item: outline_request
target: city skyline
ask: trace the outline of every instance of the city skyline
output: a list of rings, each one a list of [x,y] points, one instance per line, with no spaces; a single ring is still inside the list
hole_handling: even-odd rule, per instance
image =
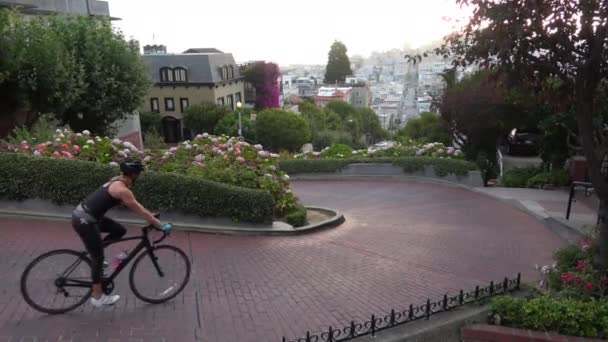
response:
[[[228,9],[223,2],[197,2],[190,0],[176,0],[169,2],[135,0],[125,1],[109,0],[111,15],[123,19],[114,22],[114,26],[122,31],[126,39],[135,38],[143,45],[162,44],[167,46],[168,52],[179,53],[191,47],[211,47],[233,54],[238,61],[257,60],[269,60],[283,65],[296,64],[325,64],[330,47],[334,40],[340,40],[348,46],[350,56],[355,55],[369,56],[370,52],[424,46],[440,39],[454,29],[456,22],[448,22],[444,18],[464,18],[466,11],[457,7],[454,0],[412,0],[402,3],[394,3],[390,0],[376,0],[369,6],[352,7],[344,0],[328,2],[313,0],[307,2],[305,7],[292,0],[264,0],[255,2],[235,0]],[[147,11],[142,16],[142,7]]]

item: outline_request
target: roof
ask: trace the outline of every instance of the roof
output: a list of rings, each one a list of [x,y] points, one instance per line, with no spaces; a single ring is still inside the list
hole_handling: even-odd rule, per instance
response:
[[[184,54],[199,53],[209,54],[210,53],[223,53],[223,52],[217,49],[213,48],[191,48],[183,52]]]
[[[342,87],[338,88],[332,87],[320,87],[318,91],[317,96],[322,97],[333,97],[342,96],[352,91],[352,88],[348,87]]]
[[[220,67],[231,65],[234,67],[234,79],[242,78],[239,69],[231,53],[214,53],[210,54],[192,53],[188,54],[172,54],[150,55],[142,55],[144,61],[148,66],[150,76],[154,83],[160,83],[160,68],[167,67],[173,68],[178,67],[185,67],[188,71],[188,83],[200,83],[209,84],[222,82]]]

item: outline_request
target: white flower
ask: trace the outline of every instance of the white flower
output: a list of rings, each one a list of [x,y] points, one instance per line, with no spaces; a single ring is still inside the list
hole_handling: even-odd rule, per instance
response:
[[[176,147],[171,147],[169,151],[171,152],[175,152],[179,149]]]
[[[39,150],[35,150],[34,153],[35,156],[40,156],[41,154]]]
[[[278,158],[279,156],[279,154],[276,154],[272,153],[271,152],[270,157],[274,158]]]
[[[202,138],[206,138],[210,136],[209,135],[208,133],[203,133],[202,136]]]
[[[59,138],[63,138],[61,139],[65,138],[65,135],[64,134],[59,134]]]
[[[260,144],[256,144],[255,146],[254,144],[254,149],[261,151],[263,148],[264,147]]]
[[[210,140],[214,143],[218,143],[219,140],[217,138],[213,138]]]
[[[76,137],[82,137],[82,134],[80,133],[76,133]]]
[[[269,166],[269,167],[272,171],[276,171],[276,167],[273,165]]]
[[[128,155],[132,152],[128,149],[125,149],[122,151],[125,155]]]
[[[81,148],[85,149],[89,149],[90,146],[89,145],[85,145]]]
[[[292,193],[292,192],[289,188],[288,190],[287,188],[286,193]]]
[[[234,149],[235,148],[231,147],[227,149],[228,152],[232,152]]]
[[[199,135],[196,135],[195,139],[199,139],[203,138],[203,135],[201,134],[197,134]]]
[[[59,134],[63,132],[62,131],[61,129],[57,129],[56,132],[57,133]]]
[[[259,156],[264,158],[267,157],[268,157],[269,153],[265,151],[259,151],[258,154]]]
[[[147,163],[148,162],[152,159],[151,158],[150,156],[147,156],[142,160]]]
[[[359,152],[355,150],[355,151],[352,152],[352,154],[358,154]]]
[[[200,146],[197,144],[193,144],[194,149],[195,148],[198,148]]]
[[[188,149],[192,149],[192,145],[188,144],[186,146],[185,144],[185,149],[190,150]]]
[[[81,133],[84,135],[89,136],[91,134],[90,131],[86,130],[85,130]]]
[[[272,175],[270,174],[264,174],[264,176],[268,177],[272,177]]]
[[[119,166],[119,164],[113,161],[108,164],[111,166]]]
[[[120,144],[121,144],[121,140],[117,138],[116,138],[112,140],[112,143],[117,145]]]
[[[287,181],[288,180],[291,178],[286,174],[283,176],[283,179]]]
[[[320,154],[320,152],[312,152],[312,155],[315,156],[319,156]]]
[[[196,156],[195,157],[195,161],[197,162],[201,162],[205,159],[204,155],[200,154]]]
[[[101,142],[102,140],[102,138],[98,136],[97,136],[95,140],[98,142]]]
[[[118,151],[118,153],[117,153],[119,156],[124,158],[128,156],[122,151]]]

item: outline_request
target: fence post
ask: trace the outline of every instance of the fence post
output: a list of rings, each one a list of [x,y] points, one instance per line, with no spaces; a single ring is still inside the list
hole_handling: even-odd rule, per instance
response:
[[[396,322],[395,314],[395,310],[393,309],[391,309],[391,316],[389,326],[394,326]]]
[[[447,294],[444,295],[443,304],[443,310],[446,311],[448,310],[448,299]]]
[[[410,321],[414,319],[414,313],[413,306],[414,305],[410,304],[409,309],[409,313],[408,317]]]
[[[479,286],[477,285],[475,289],[475,301],[477,301],[479,297]]]
[[[328,338],[327,342],[335,342],[334,338],[333,337],[333,329],[331,325],[330,325],[328,329]]]
[[[516,286],[516,290],[519,290],[520,289],[521,279],[521,273],[518,273],[517,277]]]
[[[506,293],[508,292],[508,279],[506,276],[503,283],[503,292]]]
[[[492,280],[490,283],[490,295],[491,297],[494,293],[494,283]]]
[[[459,305],[463,305],[464,301],[464,292],[461,288],[459,296]]]
[[[356,333],[355,329],[356,329],[354,320],[351,320],[351,333],[349,337],[352,338],[356,337],[357,336]]]
[[[312,342],[311,338],[310,331],[307,331],[306,336],[306,340],[304,341],[308,342]]]
[[[371,319],[371,337],[375,337],[376,327],[376,318],[374,314],[372,314]]]
[[[430,299],[427,299],[426,312],[426,319],[428,320],[430,318],[431,308],[431,304]]]

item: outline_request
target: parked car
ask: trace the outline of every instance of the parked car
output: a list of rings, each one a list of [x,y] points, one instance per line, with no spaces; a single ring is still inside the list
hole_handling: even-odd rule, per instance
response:
[[[516,128],[511,131],[507,138],[507,154],[512,155],[516,154],[537,155],[539,152],[541,137],[542,135],[540,130],[535,128],[531,129],[518,129]]]

